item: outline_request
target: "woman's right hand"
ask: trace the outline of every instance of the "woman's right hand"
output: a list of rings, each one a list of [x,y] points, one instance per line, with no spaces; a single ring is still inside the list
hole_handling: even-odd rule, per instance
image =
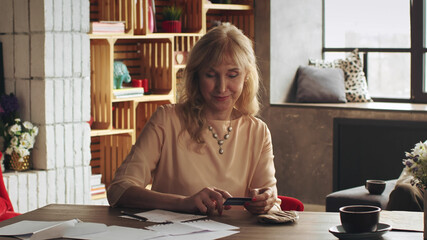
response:
[[[183,204],[185,209],[190,212],[199,212],[205,214],[212,215],[216,209],[221,216],[223,209],[229,210],[231,206],[224,206],[223,203],[226,198],[232,197],[231,194],[224,190],[219,189],[214,187],[205,187],[200,191],[192,196],[184,198]]]

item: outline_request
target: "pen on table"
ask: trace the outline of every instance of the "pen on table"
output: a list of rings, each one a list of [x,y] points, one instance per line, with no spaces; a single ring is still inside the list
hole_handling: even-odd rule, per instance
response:
[[[137,215],[129,212],[123,211],[121,211],[121,214],[132,217],[133,218],[143,221],[147,221],[148,219],[142,216]]]

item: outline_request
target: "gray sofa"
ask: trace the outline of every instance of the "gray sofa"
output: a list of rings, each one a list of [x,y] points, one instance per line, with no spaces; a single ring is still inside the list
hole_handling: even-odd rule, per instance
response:
[[[385,210],[388,203],[390,193],[391,193],[395,186],[397,179],[396,179],[386,181],[386,187],[384,191],[381,195],[374,195],[369,193],[365,188],[365,186],[361,186],[334,192],[326,196],[326,212],[338,212],[340,207],[348,205],[372,205],[380,207]]]

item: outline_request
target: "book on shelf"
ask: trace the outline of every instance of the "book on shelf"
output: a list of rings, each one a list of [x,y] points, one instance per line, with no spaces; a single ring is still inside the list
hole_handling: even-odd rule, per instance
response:
[[[92,195],[91,198],[92,200],[96,200],[106,198],[106,192],[98,194],[96,194]]]
[[[91,22],[91,33],[125,33],[125,23],[122,21],[100,21],[96,22]]]
[[[101,184],[102,174],[92,174],[90,180],[90,185],[92,186]]]
[[[104,183],[103,185],[102,183],[98,185],[91,186],[91,195],[102,193],[105,193],[106,192],[106,188]]]
[[[126,98],[135,97],[139,97],[144,95],[144,88],[140,87],[123,87],[125,88],[115,89],[113,90],[113,94],[115,98]]]

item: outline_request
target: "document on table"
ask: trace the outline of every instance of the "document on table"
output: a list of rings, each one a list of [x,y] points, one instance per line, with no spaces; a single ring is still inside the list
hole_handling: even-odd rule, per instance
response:
[[[167,224],[163,224],[155,225],[147,227],[149,229],[161,234],[161,235],[177,237],[180,236],[186,236],[187,238],[192,237],[195,239],[201,238],[204,234],[203,239],[214,239],[219,238],[223,236],[228,236],[239,232],[237,231],[232,231],[240,229],[238,227],[218,222],[211,220],[207,219],[205,220],[199,220],[188,222],[176,222]],[[207,238],[208,235],[214,238]]]
[[[32,239],[32,240],[56,238],[62,237],[66,230],[75,226],[79,222],[78,218],[66,221],[31,221],[25,220],[0,228],[0,236],[14,236],[21,239]]]
[[[206,216],[204,215],[187,214],[174,212],[165,210],[156,209],[154,210],[138,213],[135,214],[135,215],[147,218],[147,221],[159,223],[172,222],[180,222],[193,220],[202,218],[206,218]],[[125,215],[123,216],[120,217],[128,218],[132,218]]]
[[[0,236],[12,236],[21,239],[28,239],[33,240],[58,238],[109,240],[117,239],[136,240],[154,239],[158,240],[181,239],[191,240],[198,239],[212,240],[232,235],[239,232],[237,227],[207,219],[191,221],[178,222],[178,220],[184,220],[203,217],[205,216],[175,213],[161,210],[159,216],[156,210],[154,216],[161,222],[169,221],[171,223],[162,224],[146,227],[146,229],[117,226],[107,226],[101,223],[82,222],[78,219],[74,219],[66,221],[32,221],[26,220],[5,226],[0,228]]]
[[[139,240],[150,239],[161,236],[159,233],[150,230],[133,228],[116,226],[106,226],[105,224],[99,223],[82,222],[77,219],[59,222],[57,221],[29,221],[25,220],[0,228],[0,236],[13,236],[22,239],[28,239],[33,240],[57,238],[85,239],[114,240],[119,239],[134,240]]]
[[[380,213],[380,223],[383,223],[391,225],[393,230],[416,231],[423,232],[424,225],[424,218],[423,220],[424,213],[422,212],[402,211],[392,211],[382,210]]]

